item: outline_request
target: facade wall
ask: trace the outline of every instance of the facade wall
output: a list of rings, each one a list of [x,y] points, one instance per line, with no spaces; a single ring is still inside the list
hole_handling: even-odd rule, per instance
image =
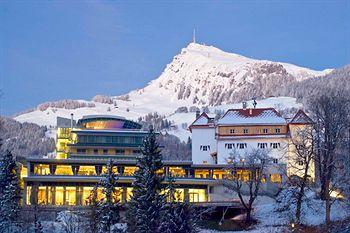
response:
[[[258,149],[258,143],[265,143],[266,148],[265,148],[271,157],[278,159],[278,163],[283,162],[285,163],[287,158],[288,152],[288,138],[281,138],[275,137],[277,138],[250,138],[228,139],[221,139],[217,141],[217,145],[218,163],[223,164],[227,163],[227,159],[233,155],[237,155],[244,157],[245,154],[250,152],[255,149]],[[279,143],[277,148],[273,148],[272,143]],[[244,144],[244,148],[242,150],[240,147],[241,142]],[[228,144],[234,144],[234,146],[232,145],[232,150],[228,145]]]
[[[287,133],[287,126],[285,125],[259,125],[255,126],[218,126],[218,135],[256,135],[285,134]],[[248,132],[244,132],[245,128]],[[276,129],[279,129],[279,131],[276,132]],[[266,131],[264,133],[264,130],[268,130]]]
[[[192,131],[192,160],[194,164],[204,164],[202,163],[214,164],[215,162],[212,157],[211,154],[217,151],[215,135],[215,128],[193,128]],[[202,147],[205,146],[206,148]]]

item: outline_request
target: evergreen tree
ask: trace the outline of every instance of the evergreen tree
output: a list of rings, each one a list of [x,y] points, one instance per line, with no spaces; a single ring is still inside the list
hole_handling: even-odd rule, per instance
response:
[[[35,205],[34,208],[34,233],[43,233],[43,227],[40,220],[38,219],[39,209],[37,205]]]
[[[161,228],[162,232],[171,233],[193,233],[198,231],[197,224],[199,218],[199,214],[196,214],[194,207],[190,204],[186,198],[183,202],[180,202],[181,196],[181,192],[176,190],[174,185],[175,181],[173,177],[169,177],[168,180],[167,193],[167,197],[168,203],[165,205],[164,212],[162,215],[162,223]]]
[[[97,233],[98,231],[99,218],[98,214],[99,202],[97,192],[98,186],[96,185],[91,192],[88,198],[88,202],[89,204],[90,210],[88,213],[89,225],[91,232],[92,233]]]
[[[20,214],[21,191],[20,184],[19,171],[16,163],[12,155],[8,150],[0,160],[0,232],[15,232],[18,226],[18,221]]]
[[[162,169],[162,157],[158,143],[156,141],[156,134],[151,127],[147,136],[144,140],[142,151],[142,155],[139,159],[137,165],[138,169],[135,173],[135,180],[133,184],[133,196],[129,203],[127,216],[128,222],[128,228],[129,232],[148,233],[153,233],[160,232],[161,218],[161,211],[164,205],[164,195],[160,194],[163,188],[161,182],[165,179],[157,174],[158,170]]]
[[[98,213],[100,222],[99,221],[100,227],[100,231],[105,232],[110,232],[112,226],[120,221],[119,208],[118,202],[120,201],[117,196],[118,192],[116,188],[117,184],[117,176],[113,173],[113,169],[114,165],[112,160],[110,160],[107,166],[107,172],[104,179],[100,183],[104,197],[99,205],[99,209]]]

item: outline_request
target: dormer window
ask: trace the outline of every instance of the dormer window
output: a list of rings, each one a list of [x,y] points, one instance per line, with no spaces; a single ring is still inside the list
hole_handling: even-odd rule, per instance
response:
[[[243,129],[243,133],[246,134],[248,134],[249,130],[248,132],[248,129]]]

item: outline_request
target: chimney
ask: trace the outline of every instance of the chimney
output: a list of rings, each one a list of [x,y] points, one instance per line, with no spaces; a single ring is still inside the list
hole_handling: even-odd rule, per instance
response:
[[[70,125],[71,123],[71,129],[73,129],[73,113],[71,113],[71,120]]]
[[[196,110],[196,120],[200,115],[200,110]]]
[[[242,106],[244,110],[247,108],[247,102],[243,101],[245,102],[242,102]]]

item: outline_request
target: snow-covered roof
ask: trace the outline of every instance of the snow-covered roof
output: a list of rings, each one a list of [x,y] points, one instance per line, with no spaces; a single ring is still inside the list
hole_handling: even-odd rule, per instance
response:
[[[209,117],[204,111],[202,114],[198,116],[196,120],[189,126],[190,131],[192,127],[199,126],[205,126],[214,125],[214,119],[213,117]]]
[[[222,118],[218,120],[218,125],[246,125],[250,124],[255,125],[273,125],[278,124],[276,125],[286,124],[286,120],[273,108],[259,108],[255,109],[229,109]]]
[[[307,116],[307,115],[304,111],[300,109],[295,115],[289,123],[290,124],[312,124],[313,122],[311,118]]]

